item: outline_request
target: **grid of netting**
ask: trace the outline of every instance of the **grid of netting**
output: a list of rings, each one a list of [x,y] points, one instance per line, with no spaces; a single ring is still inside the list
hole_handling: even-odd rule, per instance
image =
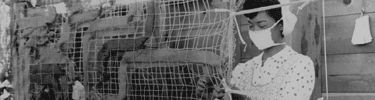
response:
[[[10,30],[11,36],[11,58],[12,82],[14,91],[11,91],[15,100],[36,100],[40,99],[45,88],[49,88],[55,92],[53,95],[57,100],[61,100],[68,97],[68,95],[63,93],[68,93],[68,86],[69,88],[68,80],[71,80],[72,74],[69,74],[74,66],[74,61],[70,59],[65,49],[61,47],[63,44],[62,40],[62,35],[68,31],[62,27],[68,25],[67,19],[62,15],[55,13],[55,8],[50,6],[36,7],[32,7],[29,2],[20,0],[8,5],[11,7],[11,26]]]
[[[53,95],[58,100],[70,100],[72,96],[72,82],[75,77],[80,77],[86,92],[86,98],[90,100],[158,100],[213,99],[210,94],[213,88],[207,88],[205,92],[209,95],[200,95],[196,93],[197,81],[202,78],[207,77],[211,80],[211,86],[219,84],[222,79],[227,77],[233,66],[234,40],[234,17],[228,12],[214,12],[213,9],[227,9],[235,11],[239,0],[144,0],[129,3],[124,0],[98,0],[100,7],[90,6],[83,6],[80,11],[74,12],[70,15],[56,13],[54,6],[45,6],[66,1],[62,0],[44,0],[44,2],[38,3],[39,7],[32,7],[26,2],[15,3],[13,7],[12,31],[14,44],[12,48],[12,59],[16,100],[28,99],[35,100],[41,98],[44,89],[48,88],[54,91]],[[65,3],[74,10],[74,5],[80,0],[74,0]]]

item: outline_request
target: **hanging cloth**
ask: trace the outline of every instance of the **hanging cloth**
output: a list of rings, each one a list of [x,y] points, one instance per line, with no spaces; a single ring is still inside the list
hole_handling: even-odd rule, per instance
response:
[[[369,20],[369,16],[368,15],[364,16],[363,17],[363,13],[361,17],[356,19],[355,22],[355,26],[351,41],[353,45],[357,45],[366,44],[372,42],[372,38],[370,30]]]
[[[284,6],[280,9],[283,9],[281,10],[282,12],[283,28],[283,33],[281,34],[288,35],[286,34],[291,34],[293,32],[295,25],[297,21],[297,18],[295,14],[291,12],[290,5],[286,5],[288,6]],[[285,4],[290,3],[290,0],[280,0],[278,1],[282,4]]]

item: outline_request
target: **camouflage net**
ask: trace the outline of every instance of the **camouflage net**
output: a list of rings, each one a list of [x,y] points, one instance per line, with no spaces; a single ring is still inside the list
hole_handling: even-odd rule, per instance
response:
[[[227,77],[233,66],[234,41],[234,17],[228,12],[214,12],[213,9],[227,9],[237,11],[240,0],[121,0],[38,0],[34,2],[30,0],[16,0],[10,3],[12,16],[10,32],[11,36],[11,64],[13,80],[15,100],[34,100],[39,99],[44,87],[50,88],[54,93],[56,100],[70,100],[72,93],[72,82],[75,77],[81,77],[86,93],[86,99],[91,100],[181,100],[210,99],[210,95],[204,96],[195,94],[197,80],[202,77],[211,77],[213,84],[220,84],[219,80]],[[209,89],[205,92],[213,91]]]

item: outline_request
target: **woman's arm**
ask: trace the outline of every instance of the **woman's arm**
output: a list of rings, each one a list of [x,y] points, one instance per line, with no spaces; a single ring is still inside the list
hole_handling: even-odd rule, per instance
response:
[[[232,77],[227,82],[225,78],[221,80],[221,84],[219,79],[218,81],[217,78],[211,77],[202,77],[198,79],[196,92],[199,99],[200,98],[204,98],[211,97],[220,98],[224,96],[225,94],[225,88],[223,87],[229,88],[232,90],[239,90],[239,88],[235,87],[235,84],[239,82],[240,81],[239,77],[241,77],[241,71],[242,71],[245,64],[238,64],[231,73]],[[213,87],[213,89],[208,89],[211,87]],[[228,82],[230,83],[227,83]]]
[[[285,87],[281,87],[280,90],[281,90],[280,95],[286,99],[300,100],[309,100],[310,97],[314,88],[315,79],[315,75],[314,64],[310,58],[306,56],[301,59],[300,59],[289,67],[287,71],[287,74],[284,81]]]

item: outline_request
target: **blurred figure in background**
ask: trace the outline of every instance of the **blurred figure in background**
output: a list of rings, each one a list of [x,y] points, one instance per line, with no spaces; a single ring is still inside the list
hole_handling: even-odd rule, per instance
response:
[[[51,89],[52,86],[48,84],[49,85],[46,85],[44,86],[40,97],[39,100],[55,100],[55,95],[53,89]]]
[[[84,87],[80,81],[80,78],[78,77],[76,77],[74,83],[73,87],[73,91],[72,96],[73,100],[86,100],[85,97],[85,92]]]

